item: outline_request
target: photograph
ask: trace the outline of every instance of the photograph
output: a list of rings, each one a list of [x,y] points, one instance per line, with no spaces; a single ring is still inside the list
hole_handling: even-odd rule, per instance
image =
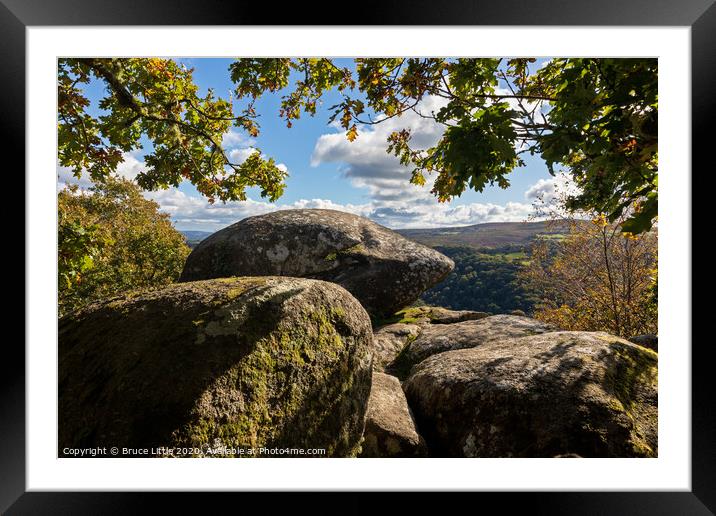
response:
[[[0,0],[1,121],[9,173],[24,173],[24,241],[8,222],[8,250],[24,258],[24,340],[7,338],[0,391],[0,515],[140,515],[148,512],[215,513],[280,505],[356,515],[382,508],[391,493],[401,494],[403,512],[451,509],[439,495],[455,493],[474,507],[496,502],[508,513],[557,516],[716,514],[716,450],[709,341],[699,336],[693,311],[709,306],[693,297],[708,276],[697,275],[694,246],[708,240],[692,210],[710,205],[700,181],[710,171],[716,79],[716,0],[624,0],[553,2],[366,2],[321,21],[322,6],[153,1],[136,5],[105,0]]]
[[[306,56],[302,57],[144,57],[56,57],[57,457],[65,459],[278,458],[430,459],[437,458],[659,458],[658,262],[659,58],[570,56],[415,57]]]

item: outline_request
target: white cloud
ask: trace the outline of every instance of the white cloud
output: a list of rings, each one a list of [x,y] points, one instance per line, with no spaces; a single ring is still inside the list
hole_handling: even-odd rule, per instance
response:
[[[138,159],[139,152],[137,151],[127,153],[123,153],[123,161],[117,166],[117,174],[127,179],[134,180],[139,173],[145,171],[146,169],[144,162]]]
[[[551,204],[559,200],[562,195],[572,195],[578,193],[579,189],[568,175],[564,173],[559,173],[547,179],[541,179],[525,191],[525,199],[533,202],[538,201],[547,204]]]
[[[70,167],[65,167],[57,166],[56,170],[57,176],[57,188],[58,192],[70,184],[75,184],[84,189],[88,188],[93,185],[87,174],[83,172],[79,179],[74,176]]]
[[[301,199],[291,203],[272,204],[267,202],[251,200],[239,202],[209,204],[204,198],[188,195],[176,189],[146,193],[145,196],[158,202],[162,210],[170,214],[177,227],[184,229],[217,230],[246,217],[284,209],[313,208],[335,209],[360,215],[392,228],[418,228],[459,226],[490,222],[525,220],[533,211],[532,203],[538,195],[554,197],[558,183],[557,178],[538,181],[525,192],[525,202],[512,202],[502,205],[487,202],[466,204],[450,203],[439,203],[430,191],[435,177],[426,177],[427,183],[423,188],[410,183],[411,169],[400,164],[399,160],[386,152],[388,135],[397,130],[410,129],[412,136],[411,144],[416,148],[427,148],[436,144],[446,127],[410,111],[399,117],[394,117],[374,126],[360,126],[357,141],[349,142],[337,121],[330,125],[331,132],[322,135],[316,140],[311,158],[311,166],[334,162],[351,185],[366,192],[367,200],[362,204],[342,204],[328,199]],[[229,158],[233,163],[242,164],[254,151],[255,140],[233,128],[222,137]],[[118,171],[122,176],[133,178],[145,167],[136,154],[127,154]],[[419,104],[418,109],[423,114],[437,113],[446,103],[445,99],[428,96]],[[58,168],[61,183],[71,180],[69,172]],[[80,181],[81,186],[89,186],[89,181],[84,178]],[[510,94],[508,89],[500,89],[497,93]],[[278,167],[287,172],[287,166],[281,163]],[[509,103],[514,106],[515,100],[509,99]]]
[[[351,182],[352,186],[366,190],[370,200],[384,208],[400,209],[417,204],[429,205],[437,213],[442,208],[436,208],[435,196],[430,193],[436,177],[428,175],[424,187],[419,187],[410,183],[411,172],[412,168],[401,165],[396,157],[387,153],[387,138],[394,131],[408,128],[411,132],[411,147],[418,149],[428,148],[436,144],[444,132],[445,126],[408,110],[402,117],[395,117],[373,126],[363,126],[359,128],[358,138],[353,142],[348,141],[343,130],[334,123],[335,132],[321,135],[316,142],[311,158],[311,166],[327,163],[338,163],[343,176]],[[419,113],[425,114],[436,113],[446,104],[446,100],[439,97],[427,96],[418,106]],[[497,87],[496,94],[511,95],[510,89]],[[505,99],[513,108],[517,108],[517,99]],[[518,149],[522,149],[522,142],[517,142]],[[529,103],[526,108],[530,109],[535,106]]]
[[[460,205],[452,205],[446,204],[405,206],[400,208],[377,207],[371,214],[370,218],[381,224],[395,228],[428,228],[461,226],[492,222],[525,221],[533,209],[530,204],[509,202],[505,205],[499,205],[491,203],[475,203]]]
[[[254,148],[237,148],[229,151],[228,153],[228,157],[231,162],[238,165],[242,164],[242,163],[256,151]]]
[[[227,148],[238,147],[249,147],[255,145],[255,140],[247,135],[236,130],[232,128],[228,132],[224,133],[222,141],[222,145]]]
[[[116,173],[120,176],[130,180],[134,180],[140,172],[146,171],[146,167],[144,162],[140,160],[140,151],[132,151],[122,153],[123,161],[118,164]],[[58,190],[65,188],[67,184],[75,184],[84,189],[88,188],[93,185],[87,172],[83,170],[79,179],[75,177],[70,167],[64,167],[57,165],[56,170],[58,177],[57,186]],[[249,147],[247,148],[234,148],[228,152],[228,158],[235,164],[240,165],[257,150],[253,148]],[[288,172],[287,165],[280,163],[275,166],[284,172]],[[225,170],[230,171],[228,165]]]
[[[176,189],[144,193],[146,197],[158,203],[163,211],[169,213],[178,228],[189,230],[195,229],[213,231],[217,230],[247,217],[264,214],[282,209],[305,209],[309,208],[330,209],[348,212],[363,216],[368,216],[370,212],[370,207],[363,205],[339,204],[329,200],[321,199],[302,199],[290,204],[276,204],[263,201],[255,201],[250,199],[246,201],[209,204],[204,198],[188,195]]]
[[[178,228],[189,230],[200,230],[215,231],[247,217],[287,209],[330,209],[347,212],[368,218],[378,223],[395,229],[461,226],[487,222],[518,221],[526,220],[533,208],[529,203],[508,203],[504,205],[489,203],[476,203],[461,205],[430,203],[404,204],[399,206],[387,206],[382,203],[373,202],[362,204],[343,204],[325,199],[301,199],[291,203],[272,204],[268,202],[249,200],[242,202],[234,202],[209,204],[202,198],[187,195],[177,189],[145,193],[147,198],[155,200],[163,210],[169,213]]]
[[[178,228],[189,230],[201,230],[214,231],[247,217],[285,209],[318,208],[345,211],[369,218],[391,228],[422,228],[460,226],[491,222],[524,221],[533,213],[533,201],[540,195],[544,197],[555,196],[560,187],[570,187],[567,179],[559,176],[538,181],[525,192],[525,202],[512,202],[502,205],[487,202],[466,204],[438,203],[430,191],[433,178],[428,178],[428,185],[420,187],[409,183],[410,171],[401,165],[396,158],[386,153],[386,138],[391,131],[407,127],[412,128],[415,146],[424,148],[435,144],[442,134],[443,126],[410,112],[375,126],[361,128],[358,140],[349,143],[342,131],[321,135],[315,145],[311,161],[314,166],[323,163],[339,163],[344,176],[356,187],[364,189],[368,195],[368,201],[362,204],[343,204],[327,199],[301,199],[291,203],[274,204],[256,200],[210,204],[202,197],[193,196],[176,189],[144,193],[147,198],[155,200],[165,212],[169,213]],[[145,167],[135,154],[127,154],[119,170],[123,176],[132,178]],[[255,150],[250,147],[234,147],[228,153],[232,161],[241,163]],[[442,99],[428,98],[422,105],[422,111],[437,111],[442,104]],[[70,176],[69,170],[58,167],[59,183],[78,182]],[[237,144],[248,144],[247,139],[232,139]],[[80,182],[81,187],[92,184],[85,177]],[[278,164],[279,168],[286,170],[285,164]]]
[[[248,148],[239,148],[233,149],[228,152],[228,157],[232,164],[236,165],[240,165],[257,150],[254,148],[250,147]],[[275,166],[283,172],[286,173],[288,172],[288,167],[283,163],[279,163]],[[262,158],[267,159],[266,155],[262,153],[261,156]],[[227,166],[226,169],[228,173],[231,169]]]
[[[356,141],[349,142],[341,128],[336,128],[337,132],[321,135],[316,142],[311,158],[311,165],[316,166],[323,163],[339,163],[343,175],[350,180],[353,186],[366,189],[370,198],[375,201],[387,203],[392,202],[405,202],[433,198],[429,191],[435,178],[427,177],[428,183],[423,188],[408,183],[411,176],[410,168],[401,165],[396,157],[387,153],[387,138],[393,131],[410,128],[412,136],[411,144],[417,148],[425,148],[435,145],[444,131],[444,126],[430,119],[422,117],[409,110],[403,116],[391,118],[377,125],[360,127]],[[418,107],[420,112],[424,114],[436,113],[447,102],[443,99],[431,96],[422,101]]]
[[[134,180],[139,173],[146,170],[144,162],[139,160],[139,151],[123,152],[123,161],[119,163],[116,171],[118,175],[127,179]],[[70,167],[64,167],[57,165],[56,172],[58,177],[57,186],[58,190],[65,188],[69,184],[75,184],[84,189],[88,188],[93,185],[88,173],[83,170],[79,179],[75,177]]]
[[[502,205],[491,203],[476,203],[457,205],[446,203],[438,203],[431,195],[428,199],[407,201],[398,199],[376,200],[362,204],[342,204],[326,199],[301,199],[291,203],[272,203],[252,200],[210,204],[202,197],[189,195],[177,189],[169,189],[152,192],[145,192],[145,197],[158,203],[162,211],[169,214],[177,227],[181,229],[215,231],[247,217],[285,209],[330,209],[347,212],[368,218],[382,225],[396,229],[461,226],[488,222],[517,221],[526,220],[532,210],[531,204],[513,202]],[[63,185],[65,181],[76,183],[62,170],[59,185]],[[84,187],[91,185],[88,180],[84,179],[79,184]]]

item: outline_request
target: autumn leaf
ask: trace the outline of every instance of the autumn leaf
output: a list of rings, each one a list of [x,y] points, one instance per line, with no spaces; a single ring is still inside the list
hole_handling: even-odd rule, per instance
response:
[[[358,135],[358,131],[356,126],[355,124],[350,127],[346,134],[348,141],[352,142],[356,139]]]

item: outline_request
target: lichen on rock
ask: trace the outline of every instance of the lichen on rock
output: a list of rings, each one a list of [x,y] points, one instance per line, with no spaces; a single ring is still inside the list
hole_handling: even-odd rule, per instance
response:
[[[424,306],[406,308],[399,311],[392,316],[373,322],[378,325],[374,330],[374,337],[373,341],[375,350],[374,369],[378,371],[387,371],[393,373],[397,365],[396,360],[404,351],[407,346],[418,338],[422,332],[432,324],[447,325],[470,320],[477,320],[487,317],[488,313],[464,310],[458,311],[446,309],[442,307]]]
[[[655,352],[603,332],[551,332],[531,336],[493,340],[476,347],[444,352],[431,356],[414,367],[403,387],[419,427],[431,450],[436,456],[510,457],[551,457],[567,454],[576,454],[582,457],[657,457],[657,369],[658,357]]]
[[[248,277],[181,283],[154,291],[133,293],[93,304],[60,320],[59,393],[59,447],[125,446],[130,448],[185,447],[199,451],[192,454],[210,456],[211,448],[324,448],[327,456],[348,456],[356,454],[362,435],[371,381],[372,359],[370,318],[349,292],[334,284],[316,280],[279,277]]]
[[[302,209],[298,210],[284,210],[244,219],[210,236],[197,246],[187,260],[180,281],[192,281],[219,277],[276,275],[315,278],[340,284],[354,295],[372,316],[388,315],[413,302],[426,290],[446,277],[454,267],[452,260],[430,248],[409,240],[391,230],[362,217],[334,210]]]
[[[416,324],[396,323],[384,326],[374,331],[373,341],[374,353],[374,369],[378,371],[382,371],[389,366],[408,344],[418,336],[421,330],[420,326]]]
[[[531,318],[512,315],[492,315],[450,324],[433,324],[421,327],[419,335],[408,343],[405,347],[395,358],[388,369],[403,379],[409,373],[412,367],[433,355],[452,350],[476,347],[492,341],[539,334],[552,331],[556,328]]]

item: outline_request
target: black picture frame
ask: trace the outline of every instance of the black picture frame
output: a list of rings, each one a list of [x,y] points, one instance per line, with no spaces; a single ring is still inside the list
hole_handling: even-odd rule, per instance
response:
[[[218,0],[155,0],[150,2],[99,0],[0,0],[0,118],[3,144],[18,158],[13,170],[25,170],[24,153],[18,151],[25,148],[25,105],[31,100],[25,96],[25,31],[28,26],[97,25],[278,25],[286,24],[419,25],[678,26],[691,27],[692,139],[693,170],[712,171],[713,123],[716,83],[716,7],[713,0],[553,0],[478,0],[460,0],[440,4],[423,0],[413,1],[369,0],[352,5],[351,10],[339,11],[336,3],[293,4],[222,2]],[[523,507],[532,514],[685,514],[703,515],[716,513],[716,424],[711,381],[713,364],[709,359],[710,339],[699,340],[692,344],[692,490],[688,492],[479,493],[480,502],[493,501],[510,511]],[[203,507],[212,507],[235,494],[141,493],[25,493],[25,353],[21,342],[5,333],[0,375],[0,510],[9,515],[34,514],[136,514],[158,502],[164,514],[188,506],[189,496],[200,496]],[[370,494],[352,493],[342,504],[341,513],[367,512],[376,506]],[[310,493],[290,493],[277,497],[290,499],[291,503],[316,507]],[[422,493],[414,493],[403,502],[403,511],[425,504]],[[318,12],[337,14],[331,21],[318,21]],[[242,492],[243,505],[257,500]]]

